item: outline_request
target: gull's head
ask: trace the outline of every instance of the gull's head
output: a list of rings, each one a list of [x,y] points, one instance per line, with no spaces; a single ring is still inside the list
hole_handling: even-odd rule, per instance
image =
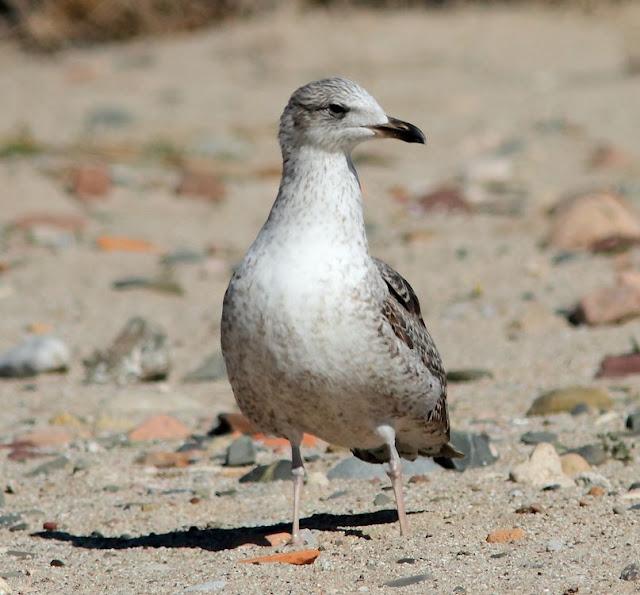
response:
[[[376,100],[365,90],[354,82],[343,78],[336,77],[311,82],[296,90],[292,95],[281,117],[279,138],[283,151],[296,147],[308,145],[330,152],[349,152],[360,142],[374,138],[388,137],[415,143],[425,143],[425,136],[416,126],[386,115]]]

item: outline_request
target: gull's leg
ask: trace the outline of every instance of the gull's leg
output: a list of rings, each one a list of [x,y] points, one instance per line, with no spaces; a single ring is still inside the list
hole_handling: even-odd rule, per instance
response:
[[[395,496],[398,517],[401,535],[406,537],[409,533],[408,523],[406,516],[404,501],[401,462],[395,444],[395,430],[390,426],[385,425],[378,428],[378,432],[385,440],[390,455],[388,475],[391,481]]]
[[[290,543],[298,546],[301,542],[299,523],[301,495],[305,471],[299,443],[295,443],[291,440],[292,458],[293,501],[293,520],[292,535]]]

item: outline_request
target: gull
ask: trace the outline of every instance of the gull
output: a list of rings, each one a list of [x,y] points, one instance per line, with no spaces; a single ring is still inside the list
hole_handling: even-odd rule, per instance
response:
[[[446,378],[440,356],[422,318],[418,299],[410,284],[390,266],[370,255],[364,224],[361,187],[351,156],[352,149],[365,140],[389,137],[412,143],[425,143],[425,137],[418,127],[387,115],[375,99],[356,82],[336,77],[307,83],[292,94],[280,119],[279,139],[283,160],[283,172],[278,193],[267,220],[232,277],[224,298],[221,326],[221,343],[230,383],[240,410],[262,431],[290,440],[292,455],[293,503],[292,543],[300,543],[300,502],[305,470],[300,449],[303,433],[313,434],[328,442],[351,449],[356,457],[371,463],[389,463],[388,473],[394,490],[401,535],[409,535],[402,486],[401,457],[412,461],[418,456],[461,456],[449,443],[450,434],[446,395]]]

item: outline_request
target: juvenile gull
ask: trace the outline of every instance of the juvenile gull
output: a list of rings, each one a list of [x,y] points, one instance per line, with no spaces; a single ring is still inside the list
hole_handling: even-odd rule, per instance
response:
[[[351,80],[332,78],[309,83],[294,92],[281,116],[279,138],[283,159],[283,173],[277,197],[267,220],[231,280],[224,299],[221,331],[223,352],[233,392],[242,412],[262,430],[291,441],[294,495],[292,542],[299,542],[299,516],[304,470],[300,447],[303,431],[314,434],[326,441],[352,449],[355,456],[372,463],[388,462],[402,535],[408,532],[403,496],[400,457],[412,460],[418,455],[459,456],[449,444],[449,424],[446,399],[446,381],[441,359],[422,319],[418,299],[408,282],[390,266],[370,256],[365,231],[359,180],[351,158],[353,147],[370,138],[392,137],[411,143],[425,143],[424,135],[416,126],[388,116],[371,95]]]

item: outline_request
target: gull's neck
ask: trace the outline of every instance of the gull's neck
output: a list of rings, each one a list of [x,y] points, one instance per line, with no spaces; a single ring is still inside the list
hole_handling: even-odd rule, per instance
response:
[[[368,246],[365,232],[360,185],[349,155],[343,152],[329,152],[306,145],[284,152],[282,179],[277,197],[262,232],[272,237],[277,235],[286,236],[290,242],[317,242],[321,244],[327,241],[341,245],[348,246],[350,250],[368,254]]]

